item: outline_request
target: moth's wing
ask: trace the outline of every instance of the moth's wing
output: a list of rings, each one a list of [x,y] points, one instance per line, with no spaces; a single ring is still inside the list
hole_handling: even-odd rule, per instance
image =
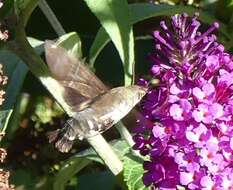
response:
[[[90,99],[92,99],[100,94],[104,93],[107,89],[105,85],[96,77],[94,73],[87,68],[82,61],[77,58],[73,56],[67,51],[63,48],[57,45],[55,42],[47,40],[45,43],[45,54],[47,63],[54,78],[62,84],[64,88],[64,96],[68,104],[75,109],[79,109],[81,103],[86,102],[90,102]]]
[[[81,82],[77,82],[61,81],[62,86],[63,84],[64,90],[64,97],[67,103],[72,107],[74,111],[79,111],[89,106],[93,99],[94,98],[105,91],[102,92],[102,90],[100,93],[99,89],[94,88],[88,84]],[[77,89],[79,90],[76,90]]]

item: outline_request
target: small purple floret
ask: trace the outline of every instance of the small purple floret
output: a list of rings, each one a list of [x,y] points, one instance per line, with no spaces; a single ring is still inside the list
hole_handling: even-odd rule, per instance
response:
[[[217,38],[213,33],[220,25],[215,21],[206,31],[200,32],[201,25],[198,19],[198,13],[191,17],[184,13],[183,14],[172,16],[169,25],[164,21],[160,22],[161,30],[154,31],[153,35],[155,42],[155,51],[150,55],[150,59],[153,63],[150,71],[151,77],[159,80],[160,82],[157,86],[153,86],[150,82],[141,78],[137,84],[150,87],[148,92],[141,104],[141,114],[137,121],[137,125],[134,138],[135,143],[134,149],[139,150],[141,154],[151,159],[143,164],[145,172],[143,179],[144,184],[152,189],[176,189],[179,185],[188,190],[233,190],[233,57],[224,51],[224,46],[216,42]]]

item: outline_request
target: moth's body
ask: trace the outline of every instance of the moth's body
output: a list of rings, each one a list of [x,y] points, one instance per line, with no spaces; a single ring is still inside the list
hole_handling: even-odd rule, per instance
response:
[[[146,93],[146,88],[135,85],[124,87],[119,87],[108,90],[104,84],[90,71],[81,63],[76,64],[76,68],[74,65],[78,60],[72,57],[69,57],[68,53],[62,48],[57,46],[52,42],[48,41],[45,46],[46,54],[46,58],[52,72],[62,85],[64,88],[64,96],[66,100],[75,112],[73,118],[69,119],[63,128],[49,133],[49,138],[50,142],[55,141],[55,146],[62,152],[68,152],[71,148],[74,140],[79,139],[87,138],[106,130],[123,118],[141,99]],[[67,66],[62,71],[62,68],[57,68],[58,64],[63,67],[61,61]],[[59,60],[57,57],[53,59],[54,54],[61,56],[62,60]]]

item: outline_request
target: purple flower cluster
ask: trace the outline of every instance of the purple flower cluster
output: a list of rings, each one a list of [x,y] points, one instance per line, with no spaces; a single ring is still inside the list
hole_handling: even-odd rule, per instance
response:
[[[149,87],[148,93],[141,104],[142,115],[138,118],[134,138],[135,143],[134,149],[139,150],[141,154],[150,158],[149,161],[144,161],[144,166],[145,172],[143,178],[144,184],[151,187],[152,189],[169,190],[177,189],[177,186],[181,186],[188,190],[233,190],[233,57],[224,51],[224,46],[216,42],[216,37],[212,32],[219,27],[218,23],[214,23],[204,32],[200,31],[200,23],[197,18],[197,14],[190,18],[186,13],[178,15],[172,16],[170,23],[160,22],[161,31],[154,31],[155,51],[150,57],[153,63],[151,70],[151,74],[153,78],[159,79],[159,84],[154,86],[144,79],[140,79],[139,84],[144,85]]]

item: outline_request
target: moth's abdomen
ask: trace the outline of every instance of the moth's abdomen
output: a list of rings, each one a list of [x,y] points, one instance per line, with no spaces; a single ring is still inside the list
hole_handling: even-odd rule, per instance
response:
[[[70,152],[68,151],[72,148],[74,141],[75,140],[69,140],[69,138],[65,136],[62,137],[62,138],[56,141],[55,146],[60,152]]]

